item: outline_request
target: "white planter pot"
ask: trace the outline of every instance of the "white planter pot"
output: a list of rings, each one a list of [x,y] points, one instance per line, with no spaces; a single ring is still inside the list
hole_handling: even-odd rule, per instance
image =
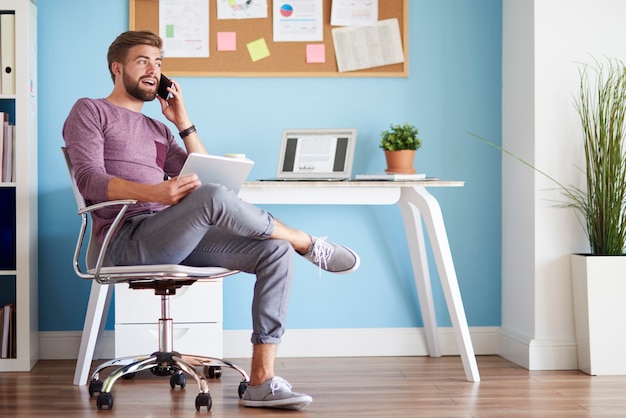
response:
[[[571,261],[573,295],[579,370],[591,375],[626,375],[626,256],[591,256],[572,254]]]

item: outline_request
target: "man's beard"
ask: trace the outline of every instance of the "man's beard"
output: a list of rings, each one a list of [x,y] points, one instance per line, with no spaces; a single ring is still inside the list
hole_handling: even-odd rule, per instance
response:
[[[124,73],[123,80],[125,88],[128,94],[139,100],[145,101],[145,102],[154,100],[155,99],[158,86],[155,83],[154,91],[148,91],[142,88],[141,80],[137,81],[137,82],[128,77]]]

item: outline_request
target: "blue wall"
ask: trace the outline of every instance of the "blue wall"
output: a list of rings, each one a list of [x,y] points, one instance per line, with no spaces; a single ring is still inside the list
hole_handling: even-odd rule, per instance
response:
[[[355,127],[358,133],[354,173],[383,170],[384,158],[377,146],[380,131],[392,123],[412,122],[419,128],[423,143],[416,159],[416,167],[430,176],[466,181],[465,188],[431,189],[441,204],[470,327],[500,325],[501,199],[500,154],[467,135],[469,130],[499,142],[501,127],[501,0],[409,0],[409,78],[179,78],[190,115],[211,153],[242,152],[257,162],[250,178],[273,176],[282,128],[331,127]],[[73,103],[80,97],[107,97],[112,87],[106,64],[106,50],[114,38],[128,28],[128,2],[124,0],[38,0],[39,96],[39,287],[40,291],[39,326],[42,331],[82,330],[90,283],[81,281],[73,274],[71,259],[79,222],[60,150],[62,125]],[[400,213],[397,207],[266,206],[288,224],[348,245],[362,256],[362,267],[352,275],[319,274],[317,269],[298,259],[288,323],[289,328],[333,328],[414,327],[422,324]],[[249,329],[253,276],[239,275],[224,280],[224,329]],[[434,264],[430,264],[439,326],[451,325]],[[162,119],[157,103],[146,103],[143,112]]]

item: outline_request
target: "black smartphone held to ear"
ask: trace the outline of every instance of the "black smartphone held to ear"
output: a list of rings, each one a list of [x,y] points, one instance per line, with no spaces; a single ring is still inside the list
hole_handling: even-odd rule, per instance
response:
[[[169,78],[162,74],[161,74],[158,91],[157,93],[162,99],[167,100],[170,93],[167,89],[167,88],[172,86],[172,82]]]

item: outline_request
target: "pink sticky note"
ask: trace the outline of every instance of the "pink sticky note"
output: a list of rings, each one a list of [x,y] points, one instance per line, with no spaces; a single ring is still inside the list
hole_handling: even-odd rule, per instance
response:
[[[306,63],[326,63],[325,52],[325,44],[306,44]]]
[[[236,51],[236,32],[217,32],[217,51]]]

